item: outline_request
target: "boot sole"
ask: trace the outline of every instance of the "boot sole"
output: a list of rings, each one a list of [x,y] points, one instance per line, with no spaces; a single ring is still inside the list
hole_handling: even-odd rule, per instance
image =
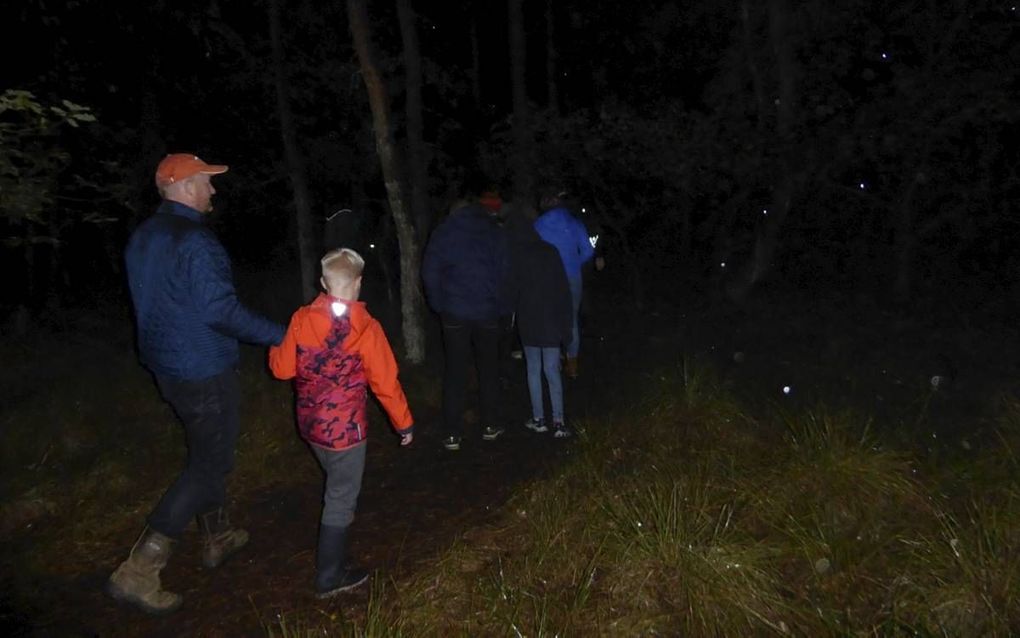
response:
[[[161,616],[170,614],[176,611],[181,607],[183,600],[179,599],[175,605],[165,608],[159,608],[148,605],[138,598],[125,592],[113,583],[108,581],[105,587],[105,593],[119,603],[136,608],[151,616]]]
[[[326,592],[317,593],[316,598],[320,600],[328,599],[336,596],[342,593],[358,588],[369,580],[369,575],[366,574],[364,577],[357,582],[332,589]]]

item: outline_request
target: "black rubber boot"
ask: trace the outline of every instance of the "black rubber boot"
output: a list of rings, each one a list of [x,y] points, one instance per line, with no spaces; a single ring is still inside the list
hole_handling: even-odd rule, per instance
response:
[[[366,571],[348,563],[346,555],[348,535],[348,528],[322,525],[320,527],[316,560],[316,596],[321,599],[330,597],[357,587],[367,581],[368,575]]]

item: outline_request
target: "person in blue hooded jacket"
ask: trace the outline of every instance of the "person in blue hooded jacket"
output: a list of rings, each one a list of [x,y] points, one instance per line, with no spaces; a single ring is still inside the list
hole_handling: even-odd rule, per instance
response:
[[[564,371],[569,378],[576,378],[578,374],[578,359],[580,344],[580,333],[578,319],[582,296],[582,266],[594,256],[594,250],[585,225],[572,214],[566,203],[567,194],[561,189],[555,188],[545,190],[541,197],[540,204],[543,212],[534,223],[535,229],[541,238],[555,247],[559,253],[566,273],[572,300],[572,337],[566,348]]]
[[[232,469],[239,431],[240,393],[238,374],[239,341],[265,345],[277,345],[284,337],[284,327],[247,309],[235,295],[228,254],[205,222],[212,209],[212,176],[227,172],[226,165],[211,165],[190,154],[177,153],[163,159],[156,170],[156,184],[163,199],[156,213],[139,225],[130,238],[125,253],[126,271],[137,323],[138,351],[142,363],[154,376],[164,399],[171,405],[185,428],[188,453],[186,466],[149,515],[147,525],[127,557],[107,580],[107,594],[151,613],[167,613],[181,606],[181,595],[161,589],[160,573],[167,563],[172,548],[192,520],[197,519],[204,538],[202,561],[205,567],[213,569],[248,542],[248,532],[231,525],[225,510],[227,476]]]

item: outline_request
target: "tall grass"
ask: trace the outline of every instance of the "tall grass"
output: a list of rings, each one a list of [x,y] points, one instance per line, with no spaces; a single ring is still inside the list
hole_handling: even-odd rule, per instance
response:
[[[1007,636],[1020,633],[1020,401],[1004,399],[995,435],[982,446],[932,464],[860,415],[819,406],[807,411],[748,409],[702,366],[686,363],[647,376],[647,394],[602,419],[577,422],[578,435],[568,461],[553,475],[519,487],[496,522],[472,529],[424,568],[395,582],[378,575],[367,602],[352,609],[335,605],[285,613],[262,621],[268,636],[708,636],[884,636],[888,635]],[[52,414],[30,403],[6,419],[35,419],[40,437],[6,438],[5,460],[25,466],[5,483],[6,493],[40,499],[81,518],[77,534],[38,538],[39,561],[49,553],[94,557],[130,524],[136,524],[178,468],[184,452],[179,427],[144,374],[136,372],[122,387],[130,390],[122,405]],[[294,433],[289,387],[267,379],[257,360],[245,364],[245,430],[238,448],[238,468],[253,490],[292,474],[294,465],[315,470]],[[66,446],[44,458],[46,439],[61,432],[45,420],[59,420],[87,442],[120,419],[121,444]],[[67,482],[44,480],[31,463],[62,470]],[[102,518],[126,521],[117,530],[100,524]],[[85,400],[91,387],[85,382],[77,390]],[[89,464],[86,472],[71,471],[74,463]],[[60,567],[70,572],[79,568],[69,560]]]
[[[623,635],[744,636],[771,635],[840,636],[862,635],[1007,636],[1020,631],[1020,604],[1016,603],[1020,571],[1020,500],[1016,482],[989,487],[988,498],[963,500],[953,497],[957,474],[919,471],[924,463],[877,435],[869,420],[847,412],[832,412],[822,406],[800,413],[749,414],[704,372],[683,366],[652,378],[647,400],[628,407],[622,415],[584,423],[573,460],[555,476],[526,485],[509,501],[500,524],[473,531],[421,573],[406,579],[381,608],[400,611],[397,616],[380,614],[363,622],[399,621],[400,631],[421,635],[550,636]],[[997,468],[1007,457],[1000,448],[981,452]],[[1008,439],[1017,414],[1007,411],[1002,436]]]

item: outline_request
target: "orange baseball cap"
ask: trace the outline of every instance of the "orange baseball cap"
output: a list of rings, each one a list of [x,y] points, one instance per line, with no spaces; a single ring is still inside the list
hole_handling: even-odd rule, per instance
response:
[[[229,170],[227,165],[210,165],[194,155],[183,153],[168,154],[158,165],[155,178],[157,186],[166,186],[193,176],[200,173],[211,175],[221,174]]]

